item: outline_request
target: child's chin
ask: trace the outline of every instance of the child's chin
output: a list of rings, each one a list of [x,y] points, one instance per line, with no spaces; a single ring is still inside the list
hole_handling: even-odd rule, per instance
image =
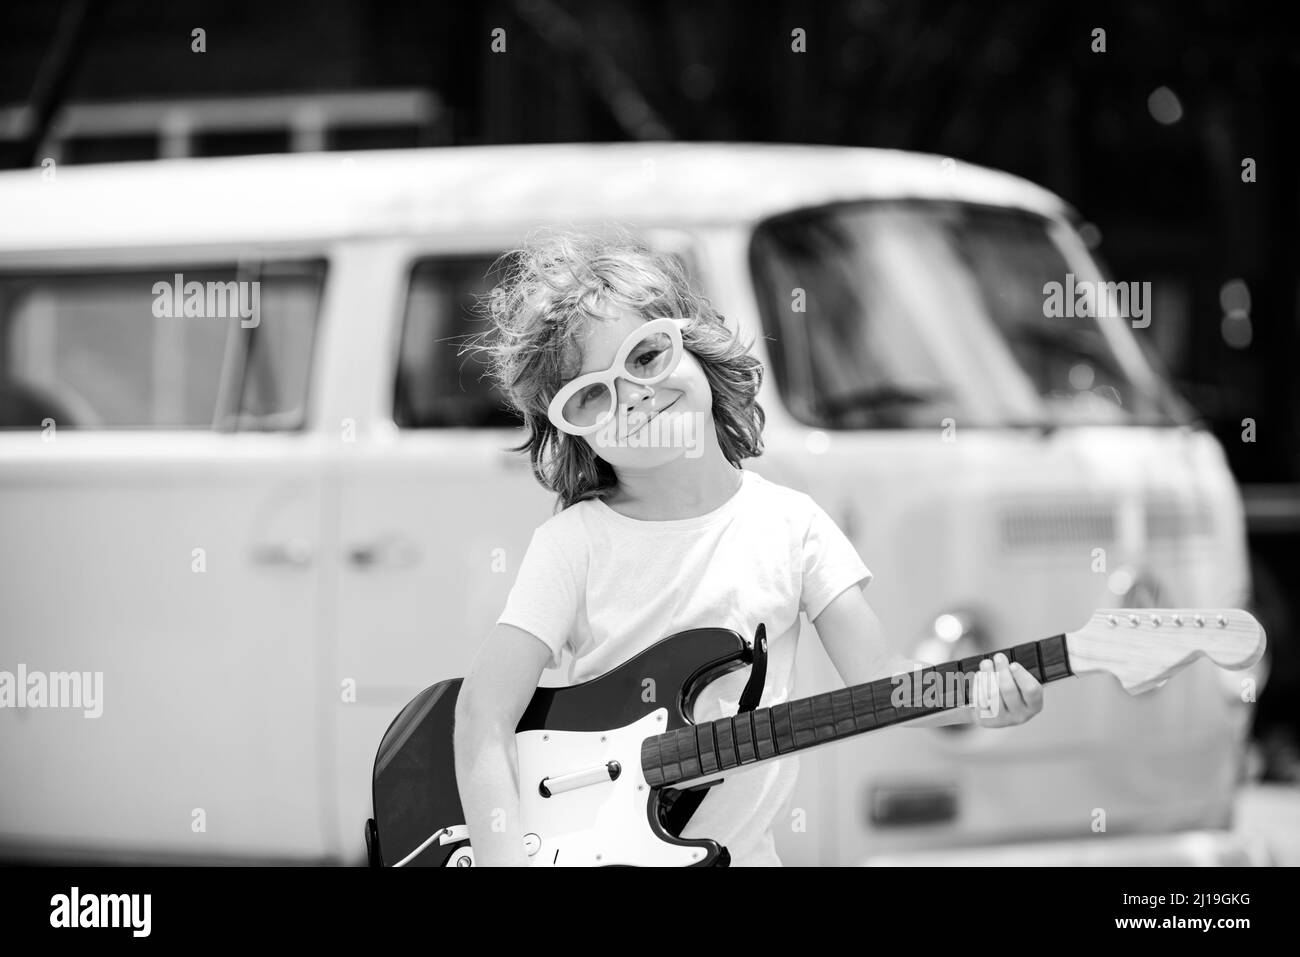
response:
[[[683,456],[686,450],[681,447],[656,447],[640,448],[630,447],[594,448],[595,454],[613,467],[653,468],[672,461]]]

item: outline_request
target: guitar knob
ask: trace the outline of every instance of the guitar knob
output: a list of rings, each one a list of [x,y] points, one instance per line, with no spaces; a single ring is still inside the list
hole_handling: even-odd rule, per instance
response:
[[[524,842],[526,853],[531,857],[536,855],[540,849],[540,837],[535,833],[529,833],[524,835]]]

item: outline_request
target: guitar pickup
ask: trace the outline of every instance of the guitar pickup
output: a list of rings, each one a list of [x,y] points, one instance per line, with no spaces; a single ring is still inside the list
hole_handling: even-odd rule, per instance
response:
[[[621,775],[621,765],[617,760],[611,760],[600,766],[542,779],[539,785],[539,793],[544,797],[548,798],[557,793],[604,782],[616,780]]]

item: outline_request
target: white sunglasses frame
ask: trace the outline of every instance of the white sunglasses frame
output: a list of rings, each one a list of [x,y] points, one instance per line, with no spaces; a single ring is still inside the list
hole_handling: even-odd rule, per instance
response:
[[[617,379],[622,378],[639,385],[651,385],[666,378],[675,371],[683,356],[682,326],[685,320],[674,317],[662,317],[647,321],[628,335],[620,346],[614,360],[608,368],[591,372],[571,380],[552,399],[548,407],[548,419],[557,430],[573,436],[586,436],[604,428],[614,416],[617,405]],[[675,355],[672,364],[662,372],[650,378],[639,378],[628,373],[623,364],[633,349],[648,336],[660,333],[668,333]],[[575,427],[563,419],[563,407],[574,394],[597,383],[606,385],[610,393],[609,407],[592,426]]]

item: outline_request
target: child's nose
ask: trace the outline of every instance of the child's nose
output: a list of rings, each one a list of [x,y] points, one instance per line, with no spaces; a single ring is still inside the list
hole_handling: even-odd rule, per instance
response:
[[[619,403],[630,408],[637,402],[648,397],[652,397],[655,393],[655,386],[633,383],[619,378],[618,382],[619,396]]]

